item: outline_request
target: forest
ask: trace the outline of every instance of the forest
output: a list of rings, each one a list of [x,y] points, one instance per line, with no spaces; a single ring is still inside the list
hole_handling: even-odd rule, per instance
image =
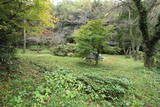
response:
[[[160,0],[0,0],[0,107],[160,107]]]

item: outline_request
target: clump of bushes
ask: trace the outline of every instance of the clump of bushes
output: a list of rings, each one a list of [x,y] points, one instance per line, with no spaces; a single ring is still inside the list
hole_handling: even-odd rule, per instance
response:
[[[34,46],[30,46],[29,49],[32,51],[37,51],[39,53],[41,50],[42,52],[42,47],[40,46],[32,45]]]
[[[106,54],[114,55],[118,55],[122,54],[122,49],[120,47],[114,46],[109,46],[107,45],[103,47],[103,51],[102,52]]]
[[[69,44],[55,46],[55,47],[50,48],[51,53],[54,55],[59,56],[76,56],[78,52],[77,51],[76,44],[72,44],[68,43]]]

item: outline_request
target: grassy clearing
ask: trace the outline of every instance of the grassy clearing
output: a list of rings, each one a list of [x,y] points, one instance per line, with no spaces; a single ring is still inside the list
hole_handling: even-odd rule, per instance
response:
[[[32,104],[32,100],[30,96],[34,93],[36,88],[40,86],[42,84],[46,84],[43,82],[44,76],[45,78],[45,73],[41,73],[42,70],[42,72],[46,72],[46,70],[55,71],[61,68],[66,69],[72,70],[75,75],[78,75],[86,73],[94,73],[108,77],[127,78],[134,83],[133,84],[135,91],[136,97],[132,96],[127,96],[127,101],[128,105],[133,106],[139,106],[158,107],[160,104],[160,97],[158,92],[160,89],[160,77],[159,73],[145,70],[141,61],[134,61],[133,59],[122,56],[104,55],[106,59],[97,66],[91,65],[86,64],[81,58],[71,57],[61,57],[53,56],[47,53],[46,51],[39,54],[35,52],[31,52],[27,51],[27,53],[23,54],[19,52],[17,55],[20,59],[24,61],[23,66],[20,70],[22,72],[11,75],[11,79],[4,81],[3,80],[0,84],[1,93],[0,91],[0,98],[2,105],[14,105],[16,99],[16,105],[19,100],[19,104],[22,104],[21,106],[26,105]],[[59,106],[63,106],[64,102],[70,102],[70,104],[66,103],[65,104],[69,106],[69,105],[74,107],[75,105],[79,104],[79,107],[90,106],[106,106],[105,103],[97,103],[100,101],[94,102],[93,102],[84,98],[80,99],[62,99],[62,97],[58,96],[53,92],[46,103],[44,103],[48,106],[59,105]],[[23,100],[19,97],[18,99],[17,95],[20,95],[20,91],[22,94],[26,94],[25,98],[26,100]],[[1,73],[1,77],[7,74]],[[13,97],[15,97],[14,102],[9,99],[13,99]],[[28,102],[25,105],[24,102],[25,101]],[[43,68],[39,68],[40,65]],[[83,100],[83,103],[80,101]],[[113,106],[115,105],[110,104]],[[35,105],[38,106],[40,105]]]

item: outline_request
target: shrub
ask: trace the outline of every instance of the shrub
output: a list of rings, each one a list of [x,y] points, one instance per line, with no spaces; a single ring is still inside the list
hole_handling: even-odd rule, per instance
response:
[[[16,50],[15,47],[11,46],[8,46],[4,48],[0,48],[0,53],[1,51],[0,56],[0,71],[16,71],[19,69],[17,69],[19,65],[19,61],[16,57],[15,54]]]
[[[68,44],[70,43],[63,45],[59,45],[52,48],[50,48],[50,50],[53,55],[60,56],[76,56],[77,51],[76,46],[76,44]]]
[[[107,54],[116,55],[120,55],[122,51],[122,49],[116,46],[112,47],[114,46],[104,46],[103,51],[103,53]]]
[[[39,46],[33,45],[35,46],[30,46],[29,50],[30,49],[32,51],[37,51],[38,53],[43,49]]]

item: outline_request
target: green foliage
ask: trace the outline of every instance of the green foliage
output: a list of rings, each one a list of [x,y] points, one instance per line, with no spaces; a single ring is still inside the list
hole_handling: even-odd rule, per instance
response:
[[[15,51],[13,48],[13,47],[6,46],[4,49],[4,47],[0,49],[1,50],[0,59],[0,64],[9,64],[7,65],[11,64],[13,59],[15,59],[14,55],[14,51]],[[9,49],[6,49],[7,48]]]
[[[23,101],[21,97],[22,96],[16,96],[18,97],[14,97],[8,102],[15,107],[18,106],[22,106]]]
[[[144,52],[140,51],[136,52],[136,53],[132,55],[135,60],[144,60]]]
[[[107,102],[107,101],[111,101],[115,100],[119,101],[123,99],[124,96],[128,95],[128,92],[132,90],[130,82],[126,79],[122,79],[107,77],[105,78],[100,76],[100,75],[93,73],[94,74],[89,74],[87,73],[83,75],[79,75],[79,76],[72,74],[74,73],[67,70],[61,69],[53,73],[49,73],[48,72],[49,76],[47,76],[48,85],[53,87],[53,86],[55,87],[54,91],[58,94],[60,94],[64,97],[68,99],[81,98],[81,96],[83,96],[87,99],[91,97],[92,101],[96,101],[100,100],[103,101],[103,100]]]
[[[105,46],[104,45],[103,50],[102,52],[106,54],[115,55],[120,55],[122,53],[122,49],[116,46]]]
[[[101,51],[101,48],[106,41],[107,43],[107,41],[111,35],[112,33],[111,31],[113,30],[113,26],[109,26],[105,27],[101,24],[103,24],[101,20],[92,20],[94,21],[89,21],[86,25],[82,26],[76,33],[75,31],[75,37],[74,35],[77,44],[79,45],[77,46],[80,51],[80,55],[83,56],[85,56],[91,53],[97,52],[97,50]]]
[[[46,80],[47,85],[53,87],[51,88],[55,87],[54,88],[55,93],[60,94],[64,97],[67,98],[71,98],[71,99],[76,97],[79,96],[80,96],[81,92],[80,94],[80,90],[81,90],[83,86],[80,81],[75,80],[77,79],[76,75],[74,75],[71,71],[62,69],[60,69],[56,71],[51,73],[47,73]]]
[[[39,85],[33,93],[33,98],[34,104],[32,105],[38,105],[45,104],[50,97],[51,93],[52,93],[50,87],[45,87],[44,85],[40,85],[40,87]]]
[[[22,7],[20,6],[19,8],[19,4],[22,2],[15,0],[13,0],[8,3],[4,3],[0,4],[0,14],[1,12],[0,18],[1,22],[0,20],[0,52],[1,50],[0,57],[0,64],[9,64],[11,59],[14,58],[15,47],[14,45],[18,39],[20,35],[20,32],[16,32],[21,29],[20,28],[20,27],[18,23],[20,19],[20,17],[18,15],[19,12],[22,11]],[[2,3],[2,0],[1,1]]]
[[[50,50],[53,55],[60,56],[76,56],[77,52],[77,49],[76,44],[72,44],[68,43],[69,44],[55,46],[55,47],[50,48]]]
[[[28,7],[30,6],[30,8],[23,13],[24,17],[24,19],[26,22],[22,25],[26,30],[28,33],[28,35],[36,36],[43,33],[43,31],[47,29],[48,28],[53,28],[54,24],[52,24],[59,20],[58,19],[54,17],[53,17],[51,12],[53,12],[52,9],[50,0],[34,0],[27,3],[29,4]],[[24,8],[26,8],[25,6]]]
[[[107,42],[107,41],[110,37],[112,34],[113,29],[114,31],[114,27],[112,26],[103,26],[103,24],[102,20],[91,20],[93,21],[89,21],[86,25],[83,26],[74,34],[75,40],[76,41],[79,52],[79,54],[83,57],[85,57],[91,53],[97,53],[99,55],[102,50],[102,48],[105,42]],[[98,58],[94,59],[97,61]]]
[[[95,73],[91,74],[84,74],[83,76],[79,77],[78,76],[78,80],[82,82],[82,83],[85,87],[84,88],[85,93],[89,94],[93,100],[110,100],[108,101],[116,100],[120,99],[124,97],[124,95],[127,95],[129,91],[133,90],[132,89],[131,87],[131,83],[128,79],[124,78],[121,79],[109,77],[104,77],[101,75],[99,75]]]
[[[90,97],[93,102],[99,100],[109,102],[115,100],[119,101],[122,100],[125,95],[128,95],[128,93],[131,89],[131,85],[129,81],[127,79],[123,79],[113,78],[109,77],[103,78],[96,74],[86,74],[77,76],[72,72],[70,70],[60,69],[54,72],[46,72],[45,75],[44,79],[42,84],[36,87],[31,94],[30,97],[32,100],[31,104],[28,105],[33,106],[41,106],[48,103],[49,102],[55,102],[56,104],[56,100],[50,101],[51,98],[54,94],[54,96],[58,96],[62,99],[65,99],[64,101],[62,100],[63,105],[67,105],[67,102],[63,102],[68,99],[70,100],[77,99],[84,101],[85,99],[88,101],[89,101]],[[9,102],[11,104],[9,105],[22,106],[24,103],[25,99],[28,95],[26,91],[22,91],[15,97],[11,98]],[[58,106],[56,105],[51,105],[54,106]],[[29,104],[27,103],[26,103],[27,105]]]
[[[0,57],[0,64],[8,64],[10,63],[13,58],[14,60],[15,45],[22,35],[23,29],[26,29],[28,33],[31,33],[28,35],[32,35],[31,32],[36,34],[40,32],[43,32],[45,25],[45,29],[47,27],[53,26],[53,22],[55,21],[51,14],[50,15],[51,8],[49,0],[12,0],[7,2],[3,2],[3,0],[1,0],[0,3],[0,14],[1,12],[0,19],[0,42],[1,40],[0,47],[0,52],[1,50]]]
[[[160,69],[160,54],[156,54],[154,57],[154,61],[156,61],[154,63],[156,68]]]
[[[64,57],[54,56],[47,54],[39,54],[28,51],[24,54],[18,52],[18,57],[23,60],[22,66],[20,68],[21,73],[17,72],[8,75],[8,73],[0,73],[0,100],[2,106],[19,106],[23,107],[42,106],[51,106],[49,107],[58,106],[68,106],[73,107],[77,106],[84,107],[95,107],[100,106],[104,107],[125,106],[129,106],[138,107],[150,105],[153,106],[159,106],[159,98],[158,91],[160,87],[159,82],[159,74],[155,72],[148,71],[143,68],[143,63],[140,61],[136,61],[132,59],[133,58],[128,59],[123,56],[117,55],[104,55],[106,58],[102,63],[97,66],[93,66],[80,63],[81,59],[76,57]],[[85,86],[85,81],[90,84]],[[5,77],[10,77],[7,81]],[[132,84],[128,82],[132,80]],[[114,96],[111,98],[107,96]],[[105,90],[109,92],[108,94]],[[111,90],[115,92],[110,92]],[[114,95],[109,95],[111,93]],[[120,93],[118,95],[115,93]]]
[[[31,46],[28,48],[32,51],[37,51],[39,53],[41,50],[42,52],[42,47],[37,45],[38,46]]]

